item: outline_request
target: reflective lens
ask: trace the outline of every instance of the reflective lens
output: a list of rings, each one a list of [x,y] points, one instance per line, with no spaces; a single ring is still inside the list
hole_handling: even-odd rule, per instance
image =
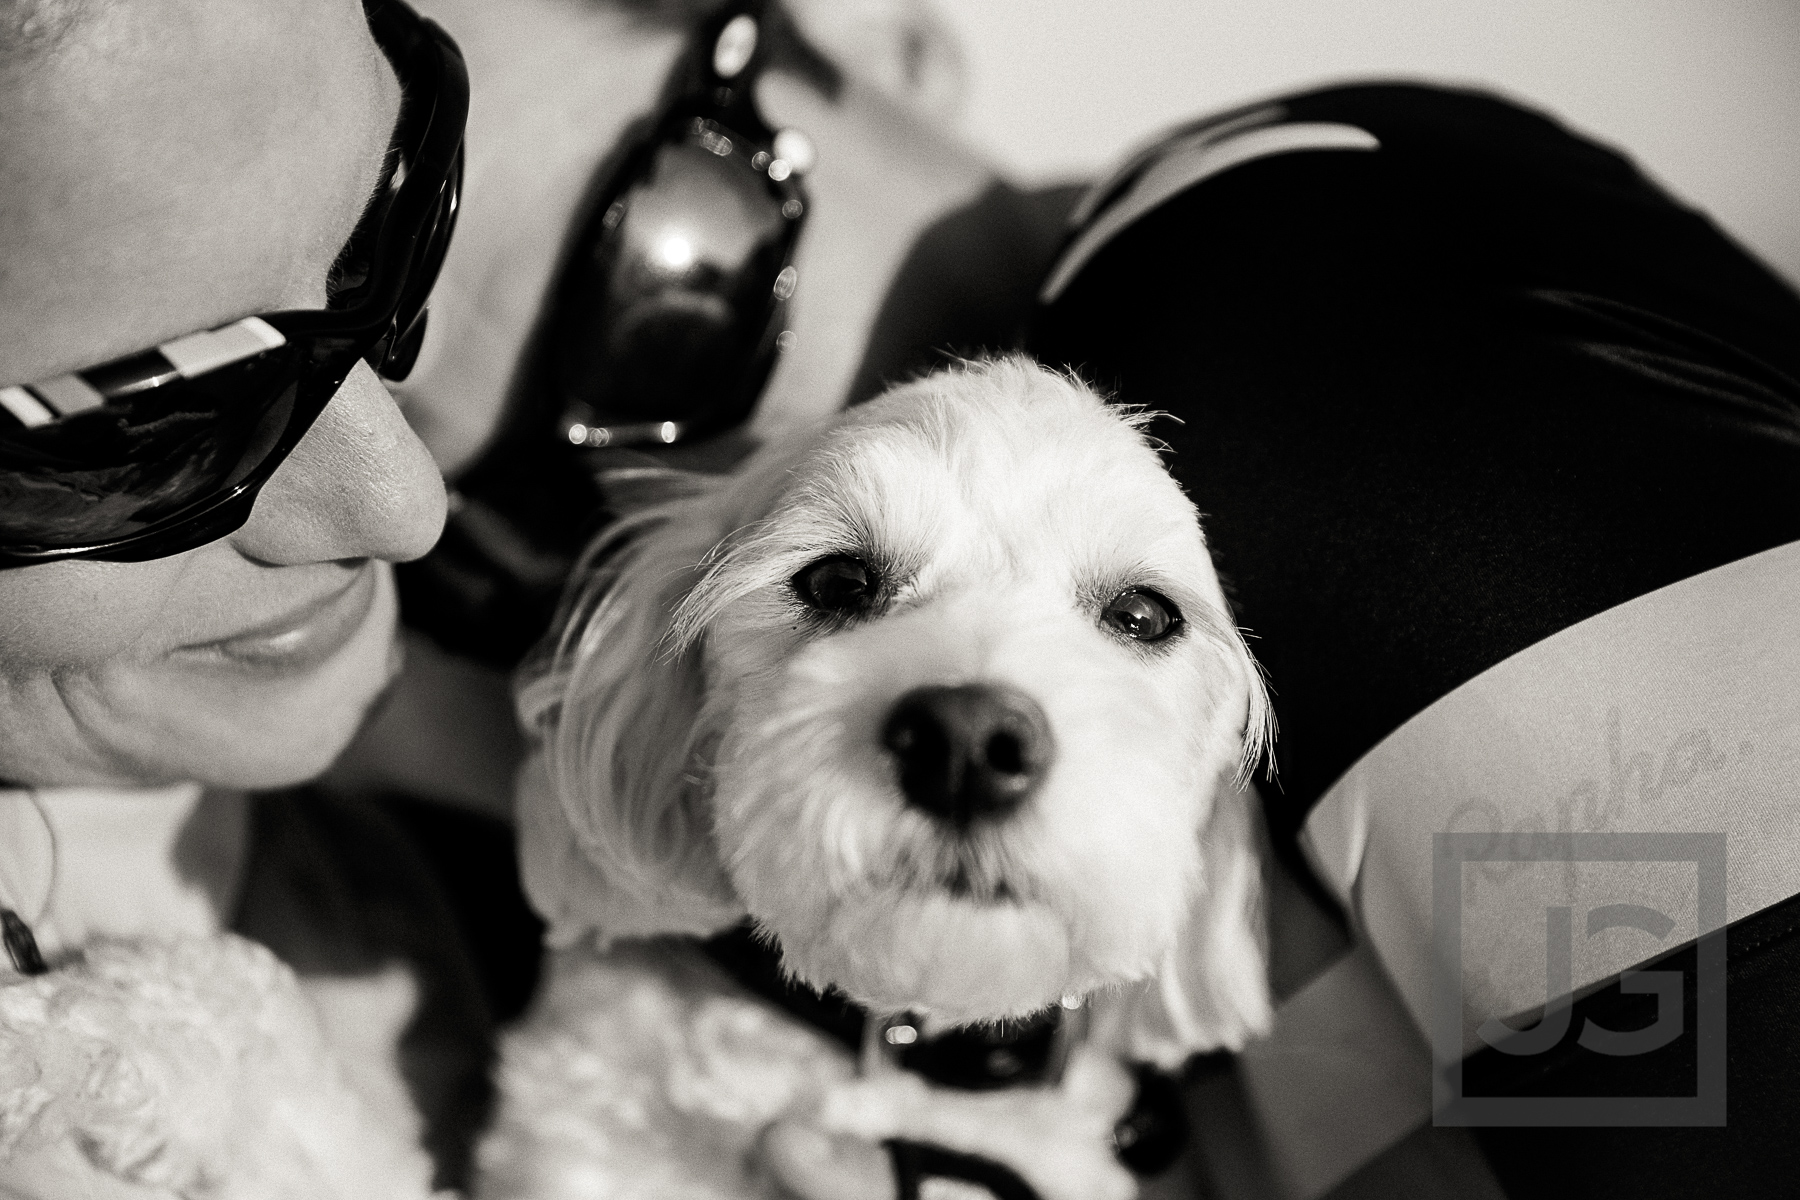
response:
[[[567,270],[549,338],[554,358],[553,384],[563,400],[566,426],[608,431],[608,442],[619,429],[644,429],[644,440],[670,441],[665,424],[689,435],[733,424],[751,407],[771,367],[777,320],[792,289],[792,272],[784,276],[805,208],[795,188],[768,176],[769,155],[752,140],[708,119],[692,118],[677,139],[663,141],[641,154],[626,183],[585,228]]]
[[[147,390],[124,402],[115,402],[0,439],[0,543],[14,549],[51,549],[128,538],[250,478],[279,445],[296,411],[300,349],[290,344],[179,384]]]
[[[700,23],[672,68],[659,105],[600,166],[561,262],[549,305],[495,439],[459,477],[444,537],[432,553],[397,570],[405,620],[448,649],[509,669],[551,624],[563,583],[590,536],[608,519],[594,448],[675,443],[721,433],[749,415],[780,349],[790,342],[783,315],[797,279],[791,261],[808,206],[800,179],[813,163],[811,144],[796,131],[771,131],[754,104],[756,81],[774,46],[801,44],[769,35],[785,18],[761,0],[732,0]]]

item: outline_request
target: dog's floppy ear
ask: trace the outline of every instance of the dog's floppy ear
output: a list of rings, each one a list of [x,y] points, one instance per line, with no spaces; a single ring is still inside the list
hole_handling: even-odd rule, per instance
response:
[[[1268,1031],[1274,1017],[1267,968],[1267,932],[1264,912],[1259,804],[1256,791],[1247,780],[1223,777],[1202,840],[1203,884],[1180,933],[1155,976],[1102,1000],[1100,1017],[1113,1027],[1107,1036],[1130,1058],[1151,1062],[1173,1071],[1195,1054],[1220,1049],[1235,1049]]]
[[[522,673],[517,696],[521,719],[535,747],[520,776],[517,799],[524,877],[533,904],[550,924],[553,942],[566,945],[593,931],[601,940],[672,933],[711,934],[740,919],[744,912],[721,867],[713,838],[706,771],[711,739],[700,723],[702,684],[698,646],[676,650],[666,640],[671,615],[700,575],[708,553],[727,529],[721,528],[718,497],[694,481],[684,494],[619,522],[585,554],[566,596],[556,641]]]
[[[1266,758],[1273,778],[1271,747],[1276,734],[1274,715],[1261,669],[1225,608],[1194,611],[1228,658],[1243,690],[1243,717],[1236,764],[1222,768],[1214,783],[1213,806],[1200,832],[1201,886],[1172,945],[1152,978],[1098,999],[1095,1016],[1104,1037],[1128,1056],[1174,1070],[1195,1054],[1221,1049],[1237,1050],[1252,1038],[1266,1034],[1273,1023],[1273,1001],[1268,972],[1268,931],[1264,900],[1263,864],[1268,856],[1260,799],[1251,779]]]

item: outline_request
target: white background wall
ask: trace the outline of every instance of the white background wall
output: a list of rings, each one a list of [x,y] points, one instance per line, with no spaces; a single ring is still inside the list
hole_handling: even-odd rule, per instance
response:
[[[1159,125],[1282,90],[1352,77],[1394,77],[1482,84],[1549,109],[1585,133],[1624,149],[1664,185],[1701,207],[1795,282],[1800,282],[1800,0],[1209,0],[937,0],[936,7],[960,38],[969,71],[964,123],[968,136],[1028,180],[1091,174]]]

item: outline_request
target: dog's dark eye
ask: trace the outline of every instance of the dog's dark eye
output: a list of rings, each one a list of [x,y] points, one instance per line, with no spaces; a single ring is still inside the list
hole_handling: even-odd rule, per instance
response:
[[[853,610],[867,606],[874,598],[879,582],[875,572],[863,561],[847,555],[835,555],[815,562],[804,568],[793,577],[792,584],[796,592],[805,603],[819,610],[834,612]]]
[[[1101,618],[1105,625],[1134,640],[1142,642],[1155,642],[1165,638],[1178,627],[1182,619],[1174,604],[1163,596],[1145,589],[1129,589],[1115,597],[1103,610]]]

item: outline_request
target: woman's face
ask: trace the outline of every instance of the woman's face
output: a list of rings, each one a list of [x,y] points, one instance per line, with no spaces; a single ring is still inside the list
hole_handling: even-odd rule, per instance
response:
[[[56,42],[0,65],[0,384],[42,379],[260,311],[324,306],[328,272],[374,188],[399,106],[399,82],[370,35],[359,0],[166,0],[154,5],[96,5]],[[310,777],[330,763],[396,669],[394,593],[387,564],[424,554],[442,527],[444,496],[436,468],[371,371],[361,364],[260,495],[248,523],[234,535],[187,553],[143,563],[72,562],[0,571],[0,778],[36,784],[202,782],[224,786],[274,786]]]

